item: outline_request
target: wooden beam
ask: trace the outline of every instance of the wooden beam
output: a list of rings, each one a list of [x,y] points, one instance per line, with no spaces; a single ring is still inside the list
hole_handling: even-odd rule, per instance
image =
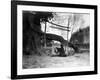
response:
[[[51,22],[47,22],[54,25],[55,25],[59,27],[66,28],[70,28],[68,27],[64,26],[53,23]]]
[[[51,26],[49,27],[57,29],[67,31],[69,32],[71,30],[67,29],[66,29],[58,27]]]

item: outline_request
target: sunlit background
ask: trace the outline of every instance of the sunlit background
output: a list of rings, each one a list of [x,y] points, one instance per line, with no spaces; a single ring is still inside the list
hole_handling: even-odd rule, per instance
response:
[[[70,40],[72,34],[80,29],[84,28],[89,27],[90,23],[90,14],[80,13],[82,14],[78,13],[55,13],[55,14],[52,20],[49,21],[53,23],[55,23],[53,24],[46,22],[47,28],[46,29],[46,33],[50,33],[59,35],[63,37],[63,38],[67,40],[67,39]],[[45,30],[45,24],[43,23],[41,23],[41,28],[44,33]],[[59,30],[59,26],[56,26],[59,25],[67,27],[69,27],[69,30],[71,30],[67,32],[66,29],[68,28],[60,27],[60,28]],[[56,24],[58,24],[56,25],[53,25]]]

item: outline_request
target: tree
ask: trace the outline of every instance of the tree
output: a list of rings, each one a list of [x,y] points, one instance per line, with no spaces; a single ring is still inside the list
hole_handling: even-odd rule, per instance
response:
[[[44,22],[45,22],[51,19],[52,17],[53,19],[53,13],[51,12],[37,12],[27,11],[23,11],[23,47],[24,49],[23,50],[25,54],[30,54],[32,52],[33,54],[33,52],[37,54],[40,54],[41,50],[41,36],[43,32],[41,30],[41,24],[39,23]]]

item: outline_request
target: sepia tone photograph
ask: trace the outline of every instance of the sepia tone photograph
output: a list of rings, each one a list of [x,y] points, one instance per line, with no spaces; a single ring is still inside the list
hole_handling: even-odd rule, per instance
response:
[[[90,66],[90,14],[88,13],[83,13],[65,12],[55,12],[31,11],[23,10],[22,13],[22,34],[23,35],[22,39],[23,43],[22,44],[22,68],[25,69],[46,68],[64,68],[79,67]]]

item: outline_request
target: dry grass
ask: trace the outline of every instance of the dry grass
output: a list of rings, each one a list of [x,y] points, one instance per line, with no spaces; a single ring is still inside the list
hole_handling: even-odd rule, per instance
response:
[[[84,52],[86,53],[79,53],[72,56],[62,57],[56,56],[52,57],[48,56],[39,56],[35,55],[27,56],[23,56],[23,68],[25,69],[30,68],[28,69],[33,68],[52,68],[57,67],[55,68],[60,67],[66,67],[81,66],[88,66],[90,62],[90,61],[89,57],[90,59],[89,52]]]

